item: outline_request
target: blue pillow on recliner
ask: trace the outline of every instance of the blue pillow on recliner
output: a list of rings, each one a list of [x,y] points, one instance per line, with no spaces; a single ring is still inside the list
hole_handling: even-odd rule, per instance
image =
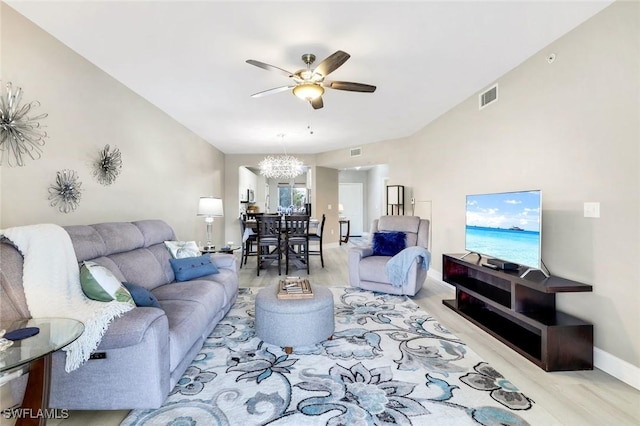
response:
[[[168,259],[171,265],[175,275],[176,281],[187,281],[196,278],[219,273],[217,267],[212,263],[210,255],[207,255],[177,259]]]
[[[375,232],[372,239],[373,245],[373,256],[394,256],[401,251],[406,248],[406,234],[403,232]]]

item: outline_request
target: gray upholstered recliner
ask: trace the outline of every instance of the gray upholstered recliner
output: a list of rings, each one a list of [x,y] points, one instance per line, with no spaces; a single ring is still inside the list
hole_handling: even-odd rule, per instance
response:
[[[399,287],[392,285],[386,272],[386,264],[391,256],[373,256],[373,246],[349,248],[349,277],[351,286],[373,291],[414,296],[421,288],[427,276],[427,270],[423,269],[421,263],[422,259],[415,260],[409,270],[407,283]],[[415,216],[382,216],[372,222],[371,235],[375,232],[401,231],[406,234],[407,247],[414,246],[421,246],[428,250],[429,221]]]

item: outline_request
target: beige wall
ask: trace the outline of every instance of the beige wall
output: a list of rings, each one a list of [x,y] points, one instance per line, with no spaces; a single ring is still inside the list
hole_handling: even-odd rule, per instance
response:
[[[313,215],[319,219],[325,214],[326,218],[323,239],[323,245],[339,242],[339,212],[338,208],[339,200],[339,184],[338,175],[339,171],[337,169],[317,166],[314,171],[314,184],[313,182],[315,197],[315,204],[311,207],[314,211]]]
[[[51,221],[61,225],[158,218],[165,220],[174,227],[180,239],[205,240],[204,220],[196,216],[198,197],[209,195],[222,196],[223,189],[224,155],[216,149],[140,97],[41,30],[5,4],[1,4],[1,83],[11,82],[24,88],[24,101],[39,100],[42,106],[36,111],[50,114],[43,122],[49,134],[41,160],[27,162],[27,166],[10,168],[4,164],[0,169],[0,228]],[[78,171],[83,190],[81,203],[75,212],[64,214],[49,205],[47,189],[55,180],[56,172],[65,168]],[[121,149],[124,164],[121,175],[112,186],[102,186],[91,176],[91,163],[106,143]],[[222,220],[214,226],[222,232]]]
[[[540,188],[543,192],[543,259],[553,274],[593,285],[593,293],[558,295],[559,308],[595,323],[595,346],[635,366],[640,366],[640,323],[638,313],[640,298],[640,104],[639,61],[640,55],[639,6],[637,2],[617,2],[499,79],[499,101],[479,112],[477,96],[471,97],[410,138],[365,145],[360,163],[389,163],[390,183],[408,185],[407,191],[418,200],[432,200],[433,268],[441,272],[441,254],[464,251],[465,194]],[[349,155],[346,149],[318,155],[318,164],[334,166]],[[601,203],[601,219],[583,218],[583,202],[596,201]],[[545,58],[551,51],[557,55],[556,61],[549,65]]]

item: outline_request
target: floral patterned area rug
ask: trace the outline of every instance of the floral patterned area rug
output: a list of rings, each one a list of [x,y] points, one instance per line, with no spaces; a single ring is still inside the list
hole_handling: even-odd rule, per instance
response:
[[[240,289],[236,304],[206,341],[201,351],[161,408],[154,410],[133,410],[122,425],[297,425],[500,425],[555,424],[553,418],[440,324],[408,298],[348,288],[330,288],[334,294],[336,329],[332,339],[309,347],[298,347],[288,356],[282,348],[263,342],[254,335],[254,300],[257,289]]]

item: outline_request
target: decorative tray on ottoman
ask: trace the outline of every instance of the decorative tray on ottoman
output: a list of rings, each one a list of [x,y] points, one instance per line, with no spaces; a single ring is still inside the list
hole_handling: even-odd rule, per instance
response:
[[[308,279],[303,279],[299,277],[288,277],[285,279],[279,281],[278,292],[277,297],[280,299],[296,299],[313,298],[314,295],[309,282]]]

